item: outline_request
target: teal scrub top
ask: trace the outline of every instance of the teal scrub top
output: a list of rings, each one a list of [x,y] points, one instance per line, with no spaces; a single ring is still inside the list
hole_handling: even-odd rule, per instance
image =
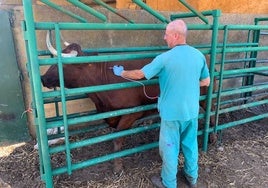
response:
[[[158,101],[158,108],[160,115],[163,120],[170,121],[178,120],[181,121],[187,121],[194,118],[198,118],[199,108],[200,86],[199,81],[209,77],[209,72],[204,55],[198,50],[188,45],[180,45],[173,48],[157,56],[153,61],[142,68],[144,74],[146,79],[150,79],[155,76],[159,78],[160,94]]]

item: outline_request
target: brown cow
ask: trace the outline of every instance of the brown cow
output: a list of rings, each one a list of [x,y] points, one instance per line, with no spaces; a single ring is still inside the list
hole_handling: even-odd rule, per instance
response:
[[[64,82],[66,88],[74,88],[98,85],[118,83],[128,81],[121,77],[115,76],[111,68],[111,67],[123,62],[106,62],[102,63],[82,64],[69,64],[63,66],[64,72]],[[89,97],[94,103],[98,112],[104,112],[147,104],[156,103],[158,99],[147,99],[141,86],[133,88],[92,93],[88,94]],[[118,131],[130,128],[136,120],[148,114],[150,112],[139,112],[131,114],[125,115],[105,119],[109,126],[113,127]],[[43,86],[49,88],[58,87],[59,85],[58,69],[57,65],[52,65],[41,78]],[[140,68],[151,60],[148,59],[146,60],[134,60],[129,63],[125,63],[124,66],[128,69],[135,69]],[[62,52],[67,54],[67,53],[74,50],[78,52],[78,56],[83,56],[85,55],[78,44],[72,43]],[[153,86],[146,86],[146,93],[150,96],[159,96],[159,89],[157,84]],[[117,151],[121,149],[123,142],[123,138],[114,140],[114,150]],[[116,159],[114,168],[115,172],[119,172],[122,168],[122,163],[120,159]]]
[[[98,85],[118,83],[128,81],[121,77],[115,76],[111,68],[115,65],[124,65],[126,70],[140,69],[152,59],[144,59],[142,60],[134,60],[126,62],[109,62],[85,64],[66,64],[63,66],[64,74],[64,82],[66,88],[74,88]],[[95,105],[98,112],[105,112],[125,108],[154,103],[156,103],[157,99],[148,99],[145,95],[142,87],[137,87],[125,89],[115,90],[93,93],[88,94],[89,98],[91,98]],[[109,118],[105,120],[110,126],[115,128],[118,131],[130,128],[136,120],[146,115],[145,111],[136,113]],[[52,88],[59,86],[58,68],[57,65],[52,65],[41,78],[44,87]],[[72,51],[76,51],[80,57],[85,55],[78,44],[73,43],[63,50],[63,53],[67,54]],[[146,86],[146,91],[149,96],[158,96],[159,92],[159,88],[157,84],[152,86]],[[114,140],[114,150],[117,151],[121,149],[123,142],[123,138]],[[116,159],[115,161],[114,171],[118,172],[122,170],[122,163],[121,159]],[[207,92],[203,88],[202,92]]]

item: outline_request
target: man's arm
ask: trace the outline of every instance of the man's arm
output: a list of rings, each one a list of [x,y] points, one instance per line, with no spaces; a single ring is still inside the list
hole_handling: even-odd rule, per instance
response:
[[[200,80],[200,86],[207,86],[207,88],[210,84],[210,77],[208,77],[202,80]]]
[[[145,76],[142,70],[131,70],[127,71],[123,70],[121,74],[122,77],[124,77],[137,80],[137,79],[141,79],[145,77]]]
[[[135,80],[144,78],[145,76],[142,70],[138,69],[134,70],[125,71],[123,66],[120,66],[117,65],[113,66],[113,71],[116,76],[121,76],[126,78],[135,79]]]

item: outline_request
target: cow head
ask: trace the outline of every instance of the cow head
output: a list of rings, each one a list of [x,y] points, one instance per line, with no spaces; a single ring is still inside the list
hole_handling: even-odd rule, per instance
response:
[[[85,71],[86,64],[66,64],[68,65],[63,65],[64,86],[67,88],[72,88],[81,87],[80,85],[84,82],[79,82],[84,74],[83,71]],[[41,76],[41,79],[43,86],[51,89],[52,88],[59,87],[60,85],[59,74],[58,65],[51,65],[44,75]]]
[[[85,71],[84,67],[88,65],[84,64],[65,64],[64,66],[63,64],[64,79],[64,83],[66,88],[73,88],[78,86],[82,84],[81,83],[77,83],[77,81],[80,77],[83,71]],[[50,88],[59,87],[60,85],[58,67],[58,65],[51,65],[44,75],[41,76],[41,80],[44,87]],[[62,57],[64,57],[85,56],[98,55],[96,52],[86,53],[83,52],[80,45],[75,43],[70,44],[66,42],[64,43],[67,47],[61,51],[63,52],[61,53]],[[46,41],[48,49],[52,54],[56,55],[58,54],[51,44],[49,36],[49,33],[47,33]]]

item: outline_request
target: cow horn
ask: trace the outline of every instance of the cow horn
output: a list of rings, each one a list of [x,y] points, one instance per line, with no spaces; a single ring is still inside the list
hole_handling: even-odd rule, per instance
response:
[[[57,51],[52,45],[50,41],[50,35],[48,30],[47,32],[46,39],[46,43],[49,50],[53,55],[57,56],[58,52],[57,54]],[[79,52],[72,50],[74,51],[72,51],[69,53],[61,53],[62,57],[76,57],[78,53]]]

